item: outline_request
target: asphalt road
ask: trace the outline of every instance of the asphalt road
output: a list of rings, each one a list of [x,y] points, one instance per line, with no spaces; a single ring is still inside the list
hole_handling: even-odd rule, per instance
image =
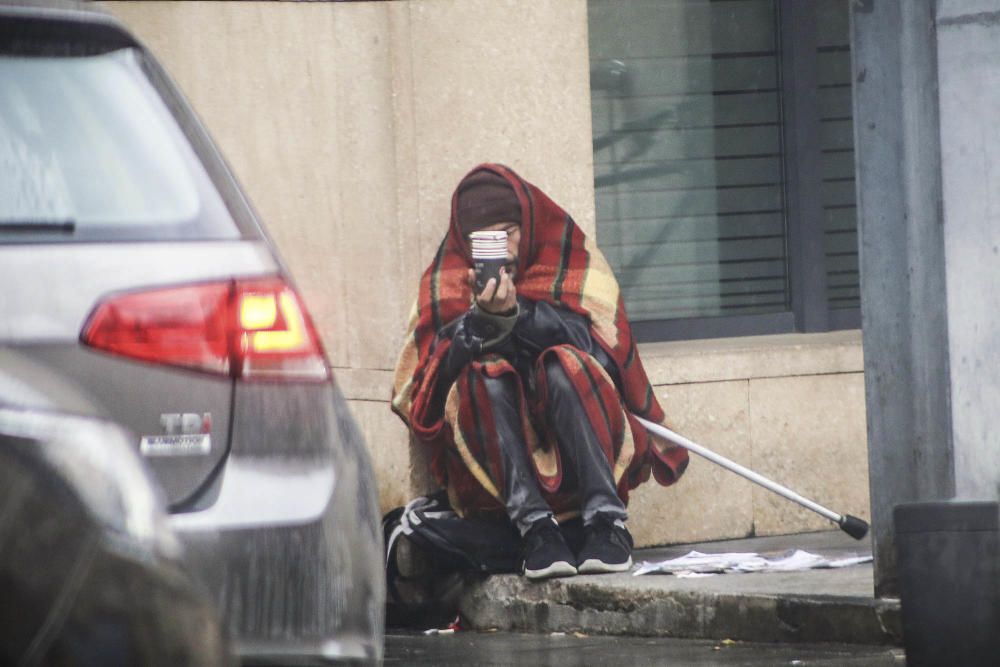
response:
[[[386,635],[385,665],[417,666],[468,665],[529,667],[535,665],[551,667],[588,667],[604,665],[653,666],[658,665],[748,667],[811,666],[904,667],[904,652],[900,648],[851,645],[812,645],[751,643],[743,642],[657,638],[596,636],[458,632],[450,635],[429,636],[396,632]]]

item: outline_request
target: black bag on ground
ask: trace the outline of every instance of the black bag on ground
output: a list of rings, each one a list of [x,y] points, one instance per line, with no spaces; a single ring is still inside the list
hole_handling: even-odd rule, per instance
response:
[[[464,519],[458,516],[450,506],[443,491],[428,496],[416,498],[405,506],[389,512],[382,520],[387,554],[391,556],[398,540],[401,536],[454,569],[487,573],[516,572],[519,566],[520,537],[516,529],[506,520]]]
[[[416,498],[403,507],[397,508],[384,515],[382,523],[386,556],[387,598],[387,624],[392,625],[435,625],[449,622],[457,613],[459,593],[466,582],[480,579],[489,573],[512,573],[518,571],[520,564],[520,537],[515,528],[506,520],[462,519],[451,508],[443,491],[428,496]]]
[[[450,506],[444,491],[416,498],[403,507],[397,508],[384,515],[382,523],[386,555],[387,597],[387,623],[392,626],[419,624],[424,626],[451,621],[457,613],[460,591],[464,585],[481,579],[490,574],[519,573],[521,569],[521,538],[516,528],[504,517],[496,520],[459,517]],[[582,524],[578,518],[561,524],[560,528],[571,549],[578,550],[583,537]]]

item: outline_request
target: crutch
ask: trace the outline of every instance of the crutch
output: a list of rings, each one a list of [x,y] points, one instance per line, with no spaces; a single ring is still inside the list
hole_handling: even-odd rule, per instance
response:
[[[661,425],[651,422],[640,417],[636,417],[648,430],[755,483],[804,507],[817,513],[835,523],[845,532],[852,537],[859,540],[865,536],[869,528],[868,523],[857,517],[847,514],[841,515],[739,464],[688,439]]]

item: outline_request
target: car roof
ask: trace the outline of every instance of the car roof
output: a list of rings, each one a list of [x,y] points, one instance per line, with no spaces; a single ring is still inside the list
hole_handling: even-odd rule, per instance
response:
[[[95,3],[76,0],[0,0],[0,49],[11,40],[38,38],[76,40],[106,44],[110,47],[141,46],[139,42],[119,20]]]
[[[42,16],[50,15],[54,12],[75,13],[87,16],[100,15],[108,15],[108,13],[93,2],[82,0],[0,0],[0,14],[15,13],[20,14],[30,14]]]

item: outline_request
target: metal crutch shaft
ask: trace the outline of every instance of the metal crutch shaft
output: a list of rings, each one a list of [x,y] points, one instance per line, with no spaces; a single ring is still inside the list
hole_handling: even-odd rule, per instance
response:
[[[862,539],[868,530],[868,524],[860,518],[850,515],[841,515],[737,463],[702,446],[659,424],[654,423],[640,417],[636,417],[642,425],[654,433],[749,480],[838,524],[841,529],[856,539]]]

